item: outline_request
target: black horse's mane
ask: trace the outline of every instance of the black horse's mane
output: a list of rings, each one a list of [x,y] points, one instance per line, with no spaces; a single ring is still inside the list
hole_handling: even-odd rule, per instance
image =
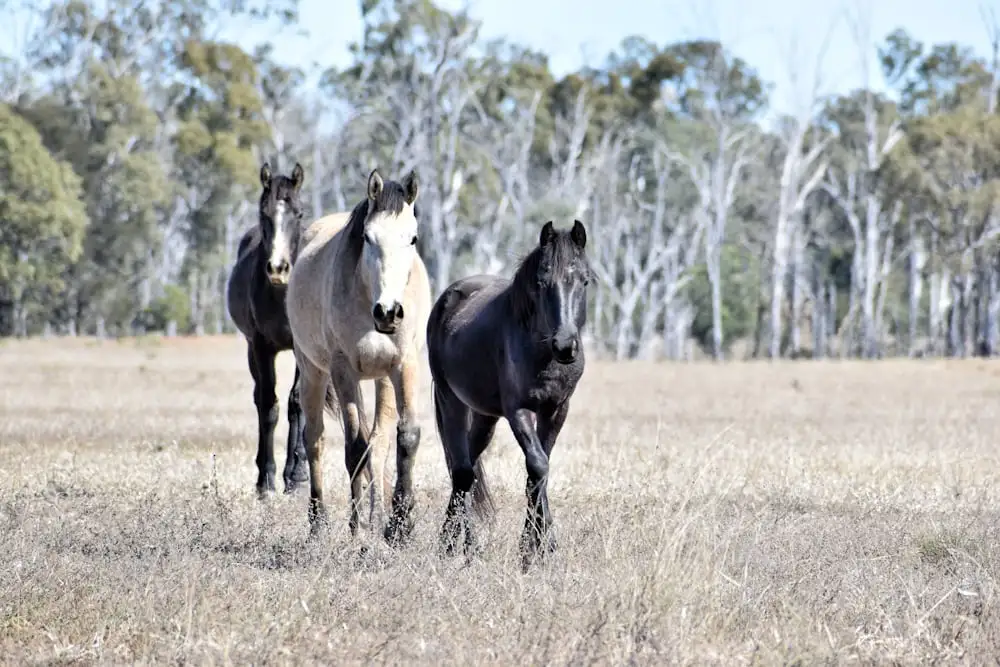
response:
[[[568,231],[556,231],[548,243],[536,247],[521,259],[513,277],[508,292],[512,309],[520,321],[527,321],[534,313],[535,296],[538,290],[540,274],[544,272],[557,282],[578,261],[579,251]]]

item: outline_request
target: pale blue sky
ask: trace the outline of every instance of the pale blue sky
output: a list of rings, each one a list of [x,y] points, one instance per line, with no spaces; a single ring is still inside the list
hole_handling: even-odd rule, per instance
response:
[[[870,12],[871,40],[878,42],[895,27],[902,27],[925,43],[956,41],[973,47],[980,55],[988,55],[989,37],[979,7],[992,5],[1000,17],[1000,0],[838,0],[812,3],[807,0],[541,0],[438,0],[439,5],[453,10],[467,5],[475,17],[482,20],[484,37],[505,36],[548,53],[552,69],[559,76],[586,63],[597,64],[628,35],[640,34],[659,44],[699,37],[720,38],[731,50],[757,67],[764,78],[775,85],[773,106],[787,113],[808,96],[822,43],[830,35],[821,70],[824,92],[840,92],[862,84],[858,50],[843,12],[861,7],[861,15]],[[274,40],[279,60],[307,67],[313,60],[324,66],[348,63],[347,43],[361,38],[359,0],[301,0],[301,23],[311,32],[307,38],[285,33]],[[245,24],[225,31],[226,38],[235,36],[246,45],[269,35],[263,26]],[[870,48],[872,85],[882,85],[874,57],[874,48]],[[796,87],[790,83],[791,63],[797,64],[801,80]]]

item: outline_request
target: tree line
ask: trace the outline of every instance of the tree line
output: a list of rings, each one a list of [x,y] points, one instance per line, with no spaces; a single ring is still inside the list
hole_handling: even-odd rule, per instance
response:
[[[587,223],[597,280],[590,309],[590,344],[609,358],[849,357],[993,355],[1000,344],[1000,263],[997,252],[1000,145],[998,30],[990,21],[993,52],[984,56],[960,44],[923,44],[901,30],[873,40],[862,21],[851,24],[860,54],[876,49],[878,69],[863,72],[866,85],[839,96],[814,92],[793,112],[765,125],[771,85],[723,44],[709,39],[659,45],[653,37],[629,37],[600,65],[556,78],[543,54],[506,40],[483,40],[478,22],[464,12],[448,12],[428,0],[362,0],[363,35],[348,67],[323,70],[318,88],[304,86],[308,71],[276,62],[269,43],[247,50],[214,37],[227,21],[258,20],[285,32],[297,29],[297,0],[104,0],[27,0],[17,9],[36,26],[0,64],[0,335],[130,335],[153,331],[193,333],[234,331],[224,306],[225,282],[241,232],[256,222],[257,174],[263,160],[282,172],[302,162],[311,216],[347,209],[362,197],[370,168],[397,175],[414,168],[420,176],[421,249],[436,294],[454,279],[475,272],[510,272],[546,220]],[[888,94],[874,90],[877,76],[888,83]]]

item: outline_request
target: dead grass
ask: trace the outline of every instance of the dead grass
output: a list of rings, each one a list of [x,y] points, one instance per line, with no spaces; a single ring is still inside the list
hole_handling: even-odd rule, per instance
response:
[[[503,426],[487,461],[501,507],[497,522],[484,530],[485,553],[471,565],[437,558],[436,540],[446,501],[446,474],[426,391],[421,408],[425,435],[416,468],[419,506],[416,544],[395,556],[383,548],[362,563],[346,529],[346,482],[338,424],[328,422],[327,486],[337,524],[325,544],[306,543],[305,499],[280,497],[264,505],[253,498],[256,425],[242,343],[232,337],[199,341],[63,341],[6,343],[0,348],[0,661],[6,664],[363,664],[374,663],[443,665],[648,664],[987,663],[1000,651],[1000,621],[996,601],[1000,571],[1000,448],[1000,364],[983,361],[705,365],[590,364],[554,457],[550,494],[561,548],[554,558],[526,576],[519,571],[515,545],[523,520],[523,457]],[[279,393],[283,404],[292,373],[288,354],[279,359]]]

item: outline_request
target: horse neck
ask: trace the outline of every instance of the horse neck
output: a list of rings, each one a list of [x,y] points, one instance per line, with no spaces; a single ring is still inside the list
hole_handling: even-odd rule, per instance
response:
[[[505,290],[506,308],[513,317],[506,321],[524,333],[529,335],[540,333],[542,328],[538,321],[539,315],[534,296],[527,285],[527,280],[523,278],[519,279],[516,274]]]

